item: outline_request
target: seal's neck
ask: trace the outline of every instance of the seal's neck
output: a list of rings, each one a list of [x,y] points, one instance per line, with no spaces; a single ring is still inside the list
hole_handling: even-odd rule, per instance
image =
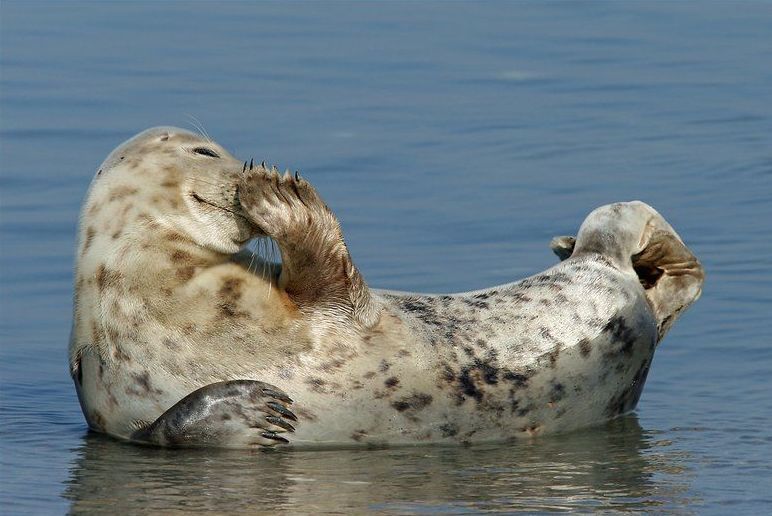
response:
[[[179,288],[183,287],[203,271],[230,260],[231,255],[214,251],[200,246],[189,237],[168,224],[149,218],[143,221],[134,222],[124,227],[119,235],[97,230],[90,226],[82,231],[77,262],[76,305],[79,297],[91,297],[98,299],[117,296],[124,299],[133,298],[139,303],[150,309],[163,307]]]

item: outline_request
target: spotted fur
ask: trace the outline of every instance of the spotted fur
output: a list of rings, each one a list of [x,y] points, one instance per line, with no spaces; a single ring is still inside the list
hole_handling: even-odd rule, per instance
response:
[[[216,143],[176,128],[153,128],[118,146],[98,170],[83,208],[76,270],[74,326],[70,350],[71,372],[90,428],[119,437],[162,445],[257,446],[357,443],[471,442],[525,437],[586,427],[635,408],[657,344],[678,317],[700,294],[703,277],[701,266],[673,230],[651,207],[639,202],[611,204],[590,213],[576,236],[556,238],[551,246],[563,261],[532,278],[486,290],[459,294],[429,295],[370,290],[352,261],[336,218],[307,180],[264,166],[239,162]],[[261,261],[241,250],[248,240],[260,236],[273,238],[281,250],[282,266]]]

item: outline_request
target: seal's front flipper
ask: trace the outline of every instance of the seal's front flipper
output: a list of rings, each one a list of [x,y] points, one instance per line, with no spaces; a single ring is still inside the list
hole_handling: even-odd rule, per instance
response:
[[[296,416],[286,407],[293,402],[285,393],[270,384],[249,380],[236,380],[215,383],[199,388],[175,404],[150,425],[133,433],[131,439],[138,442],[163,446],[268,447],[290,442],[280,434],[295,431],[290,421],[297,421]]]
[[[239,188],[240,202],[249,219],[266,235],[274,239],[280,248],[282,261],[279,285],[301,310],[312,312],[348,313],[353,320],[366,329],[375,325],[379,318],[379,307],[372,301],[369,289],[353,261],[345,244],[338,220],[310,183],[297,175],[279,174],[276,170],[258,166],[245,169]]]

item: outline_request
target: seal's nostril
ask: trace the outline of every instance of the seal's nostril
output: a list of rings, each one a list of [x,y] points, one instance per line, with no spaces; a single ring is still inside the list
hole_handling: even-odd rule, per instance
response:
[[[169,135],[170,134],[166,133],[162,135],[161,134],[160,141],[168,141],[169,137]]]

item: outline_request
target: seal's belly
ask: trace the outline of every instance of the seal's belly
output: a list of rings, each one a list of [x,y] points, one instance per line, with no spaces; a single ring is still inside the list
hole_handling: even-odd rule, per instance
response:
[[[539,362],[527,367],[518,364],[494,365],[478,362],[468,363],[452,371],[443,366],[426,371],[400,373],[397,367],[373,379],[378,383],[371,388],[327,394],[310,393],[296,397],[295,407],[302,418],[292,442],[296,445],[361,443],[480,442],[567,431],[599,423],[631,410],[635,407],[642,390],[654,351],[654,333],[638,334],[628,340],[619,340],[611,327],[594,340],[587,343],[563,350],[558,357],[546,356]]]
[[[495,440],[569,430],[601,422],[633,409],[638,401],[656,345],[656,323],[640,287],[611,271],[612,278],[601,281],[589,274],[586,282],[576,281],[576,276],[560,290],[564,300],[555,302],[554,282],[543,278],[505,295],[510,299],[497,302],[496,295],[460,297],[408,295],[394,299],[408,314],[404,320],[414,336],[411,357],[400,357],[399,348],[378,358],[368,357],[378,367],[352,366],[353,380],[324,395],[315,392],[306,397],[308,410],[318,417],[299,428],[294,443],[323,442],[367,442],[376,443]],[[505,305],[503,311],[514,316],[503,321],[494,307],[515,302],[520,304],[518,309]],[[545,313],[544,296],[552,296],[551,313]],[[376,349],[384,349],[394,340],[373,343]],[[322,383],[341,380],[319,376]],[[469,310],[468,303],[478,303],[478,310]],[[593,294],[592,303],[588,298],[588,288]]]

